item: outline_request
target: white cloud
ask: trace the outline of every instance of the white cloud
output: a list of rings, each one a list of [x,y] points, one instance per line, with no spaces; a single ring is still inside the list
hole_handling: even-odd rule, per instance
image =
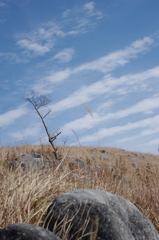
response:
[[[6,60],[12,63],[13,64],[23,62],[21,63],[26,63],[29,61],[25,58],[20,56],[16,53],[10,52],[0,52],[0,55],[1,59],[0,61],[4,60]]]
[[[5,3],[1,2],[0,3],[0,7],[2,7],[6,5]]]
[[[18,141],[20,141],[24,139],[32,137],[34,138],[40,134],[41,130],[41,124],[36,123],[36,124],[33,125],[24,129],[19,131],[12,132],[8,135],[10,136],[14,139]]]
[[[53,88],[54,87],[50,86],[50,83],[42,81],[37,81],[39,82],[31,86],[31,89],[36,93],[41,94],[39,95],[51,94],[53,92]]]
[[[95,11],[95,3],[94,2],[90,2],[83,5],[84,10],[86,10],[88,15],[91,16],[95,16],[98,18],[96,19],[101,19],[103,15],[102,12],[98,11]]]
[[[62,18],[67,18],[70,14],[71,10],[70,12],[70,9],[66,10],[65,12],[63,12],[62,16],[64,17]]]
[[[32,51],[38,55],[43,55],[48,52],[49,52],[52,46],[53,45],[48,43],[44,45],[41,45],[37,43],[29,41],[29,40],[24,39],[17,42],[17,43],[20,47],[25,49],[28,50]]]
[[[113,70],[117,67],[122,66],[129,62],[129,59],[137,57],[137,54],[141,53],[145,51],[152,45],[154,41],[153,39],[149,37],[146,37],[141,40],[138,40],[134,42],[129,46],[122,50],[116,51],[105,56],[100,58],[97,60],[87,63],[81,65],[75,69],[75,72],[87,70],[90,70],[95,71],[93,70],[99,71],[104,73],[109,72]]]
[[[145,146],[158,145],[159,148],[159,138],[158,138],[156,139],[155,139],[143,144],[138,145],[140,146]]]
[[[84,10],[85,9],[92,13],[94,9],[94,4],[95,6],[94,2],[90,2],[86,4],[84,4],[83,8],[84,6]]]
[[[51,21],[47,23],[41,24],[40,27],[30,32],[26,33],[17,34],[15,39],[18,39],[16,44],[18,45],[25,50],[22,55],[26,55],[29,57],[41,55],[43,55],[51,51],[55,43],[59,37],[65,37],[69,35],[74,35],[86,33],[91,26],[92,29],[93,23],[90,23],[88,19],[87,20],[85,16],[78,16],[80,12],[76,11],[76,15],[74,16],[69,20],[63,20],[59,25]],[[63,17],[65,18],[69,16],[71,11],[68,9],[63,13]],[[90,14],[95,15],[99,18],[101,17],[101,13],[99,12],[93,12]],[[67,23],[67,30],[65,27],[66,22]],[[72,22],[69,26],[68,23]],[[64,31],[61,29],[65,29]]]
[[[123,133],[126,131],[130,131],[135,129],[140,128],[150,127],[158,125],[159,119],[159,115],[156,116],[151,118],[144,119],[134,123],[129,123],[125,125],[121,126],[117,126],[110,128],[103,128],[98,131],[99,136],[100,140],[108,136],[111,136],[116,134]],[[80,142],[82,143],[87,142],[92,142],[96,140],[96,134],[91,135],[87,136],[80,138]]]
[[[151,97],[153,98],[148,98],[141,101],[135,104],[135,105],[123,110],[118,111],[114,113],[109,113],[106,115],[105,115],[93,112],[94,118],[97,124],[104,121],[112,119],[117,119],[126,117],[134,114],[141,113],[145,113],[145,111],[152,110],[159,108],[159,97]],[[68,123],[63,126],[64,134],[66,131],[66,133],[70,132],[71,127],[72,128],[76,131],[84,129],[90,129],[90,127],[92,124],[92,120],[89,115],[87,115],[79,119],[77,119]],[[145,134],[143,131],[143,135]],[[103,105],[102,103],[101,106]],[[100,109],[100,104],[99,107]]]
[[[44,77],[44,81],[48,80],[46,81],[53,83],[57,82],[61,82],[65,77],[65,79],[68,78],[71,74],[71,70],[68,68],[67,68],[63,71],[53,72],[51,75],[45,78]]]
[[[24,104],[20,106],[17,109],[11,110],[0,115],[0,127],[4,127],[10,125],[14,123],[14,121],[23,116],[27,114],[28,111],[26,107],[24,106],[27,104]]]
[[[150,128],[146,128],[146,129],[142,131],[138,134],[137,135],[125,138],[121,138],[115,141],[117,143],[127,142],[133,140],[137,138],[140,138],[146,136],[151,135],[155,133],[158,133],[159,132],[159,128],[157,123],[154,125],[147,126]]]
[[[72,57],[75,52],[76,51],[72,48],[68,48],[64,49],[58,53],[52,58],[55,59],[56,59],[60,61],[61,62],[69,62],[72,58]]]
[[[0,19],[0,23],[2,23],[2,24],[8,20],[10,18],[5,18],[7,19]]]
[[[62,31],[58,25],[52,22],[49,22],[45,24],[40,25],[43,27],[38,28],[33,31],[27,33],[23,33],[16,36],[16,37],[18,40],[16,44],[18,45],[26,51],[24,52],[22,53],[25,54],[32,52],[37,56],[38,55],[43,55],[51,51],[56,39],[56,37],[63,37],[67,35]]]
[[[114,94],[121,94],[121,92],[118,92],[119,86],[124,86],[124,90],[127,86],[127,92],[133,91],[134,90],[132,86],[134,85],[136,90],[138,86],[140,91],[141,87],[140,87],[143,81],[153,78],[158,78],[159,76],[159,67],[155,67],[157,68],[150,69],[146,71],[141,73],[125,75],[120,78],[114,78],[109,75],[105,76],[103,80],[94,83],[88,86],[83,86],[78,90],[76,91],[66,98],[56,103],[51,106],[52,112],[57,112],[72,108],[76,106],[79,106],[80,104],[87,103],[98,96],[103,94],[106,93],[110,95],[113,93]],[[157,106],[158,106],[158,102],[157,104],[155,98],[151,98],[153,99],[144,100],[144,102],[139,104],[137,107],[138,111],[142,110],[143,112],[143,108],[145,113],[150,110],[152,110],[151,108],[151,104]],[[66,69],[66,72],[63,71],[58,73],[57,75],[52,75],[50,81],[56,81],[56,79],[60,81],[65,77],[69,77],[71,73],[69,69]],[[113,115],[115,117],[120,114],[122,116],[134,111],[136,111],[136,107],[132,107],[132,108],[127,110],[127,113],[124,111],[120,111],[117,115],[111,113],[110,115],[110,119]],[[131,84],[131,89],[130,87]],[[143,105],[146,104],[145,106]]]
[[[133,106],[128,108],[128,109],[117,111],[119,112],[114,113],[110,113],[103,117],[102,120],[122,118],[133,114],[140,113],[144,113],[153,109],[159,108],[159,97],[151,97],[153,98],[148,98],[143,100],[139,102]]]
[[[104,112],[108,111],[108,109],[116,102],[112,100],[104,100],[107,101],[99,105],[97,111],[100,112]]]
[[[130,46],[125,48],[125,49],[114,52],[107,55],[96,60],[86,63],[85,63],[73,69],[66,69],[58,72],[51,73],[51,75],[45,78],[44,79],[45,83],[48,79],[51,82],[55,82],[63,81],[73,74],[77,74],[86,71],[98,71],[102,73],[107,73],[112,71],[116,68],[124,65],[129,62],[129,59],[137,57],[137,54],[144,52],[154,43],[153,39],[149,37],[145,37],[144,39],[133,42]],[[124,77],[128,77],[131,78],[131,75],[127,75]],[[156,71],[157,71],[158,74],[158,68]],[[55,76],[56,78],[57,76],[57,81],[56,80]],[[146,71],[145,74],[147,74]]]

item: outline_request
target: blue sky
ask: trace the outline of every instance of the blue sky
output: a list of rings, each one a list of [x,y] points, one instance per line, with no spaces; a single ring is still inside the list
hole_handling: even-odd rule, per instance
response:
[[[159,0],[104,0],[95,1],[73,0],[4,0],[0,0],[0,7],[0,94],[0,140],[1,146],[10,146],[28,144],[47,143],[47,138],[42,123],[30,104],[22,99],[33,91],[38,95],[49,95],[53,101],[48,105],[51,112],[45,119],[50,132],[60,128],[61,134],[56,143],[62,145],[67,138],[67,145],[79,145],[74,132],[76,132],[81,144],[85,146],[99,146],[96,130],[98,131],[100,146],[123,148],[127,150],[157,154],[159,145],[159,18],[158,14],[159,6]],[[94,121],[84,106],[88,105],[93,113]]]

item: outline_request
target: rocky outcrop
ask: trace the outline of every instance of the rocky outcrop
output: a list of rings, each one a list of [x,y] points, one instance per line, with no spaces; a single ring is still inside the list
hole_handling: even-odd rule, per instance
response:
[[[19,223],[17,224],[13,224],[1,230],[0,231],[0,239],[3,240],[60,240],[60,238],[58,237],[53,233],[41,227],[34,225],[23,223]]]
[[[60,163],[60,161],[55,159],[50,158],[52,157],[47,157],[43,156],[40,154],[34,153],[30,153],[32,154],[26,154],[19,157],[10,163],[9,166],[10,169],[15,169],[19,167],[20,170],[22,170],[22,172],[26,172],[30,171],[35,172],[37,170],[43,170],[41,169],[47,170],[51,167],[55,167],[56,168]]]
[[[83,189],[75,190],[63,194],[57,197],[49,207],[44,227],[48,229],[58,235],[62,238],[63,229],[67,230],[68,238],[73,240],[81,238],[83,240],[91,239],[104,240],[159,240],[159,235],[157,231],[151,222],[129,201],[122,197],[104,191]]]
[[[79,158],[72,156],[66,156],[65,159],[66,159],[69,164],[70,162],[70,170],[72,170],[71,165],[72,164],[75,166],[73,167],[78,167],[78,168],[83,170],[84,171],[89,172],[89,167],[87,163],[83,160]]]

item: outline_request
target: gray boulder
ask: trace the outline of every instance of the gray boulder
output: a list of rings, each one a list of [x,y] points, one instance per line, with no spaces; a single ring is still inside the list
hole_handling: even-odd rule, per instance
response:
[[[138,164],[134,162],[131,163],[132,167],[137,168],[138,168]]]
[[[54,231],[56,235],[57,233],[62,239],[63,235],[62,227],[66,231],[67,228],[68,239],[74,240],[76,239],[89,240],[87,239],[108,240],[159,240],[159,235],[157,231],[151,222],[129,201],[122,197],[104,191],[84,189],[80,189],[78,190],[74,190],[63,194],[57,197],[53,202],[48,209],[48,211],[44,226],[51,231]]]
[[[97,159],[96,155],[95,157],[94,155],[92,158],[93,161],[96,161]]]
[[[113,167],[109,165],[108,168],[108,169],[110,172],[114,171],[114,167]]]
[[[23,171],[21,172],[26,172],[30,171],[35,172],[36,170],[40,170],[44,169],[47,170],[51,167],[55,167],[59,165],[60,163],[60,161],[52,158],[43,156],[40,154],[34,153],[30,153],[32,154],[26,154],[19,157],[10,163],[9,166],[10,169],[16,169],[18,167]]]
[[[136,158],[136,155],[132,154],[128,154],[128,157],[132,158]]]
[[[23,223],[16,223],[18,224],[13,224],[8,226],[1,230],[0,231],[0,239],[3,240],[60,240],[60,238],[58,237],[53,233],[41,227],[34,225]]]
[[[71,163],[71,162],[78,166],[80,169],[85,170],[89,172],[89,167],[87,163],[83,160],[74,156],[66,156],[65,159],[69,160],[67,161]]]
[[[98,150],[94,149],[91,150],[92,153],[95,153],[100,152]]]
[[[100,151],[103,153],[107,153],[110,154],[110,151],[106,149]]]
[[[111,159],[109,157],[101,156],[102,157],[99,159],[104,160],[110,161]]]

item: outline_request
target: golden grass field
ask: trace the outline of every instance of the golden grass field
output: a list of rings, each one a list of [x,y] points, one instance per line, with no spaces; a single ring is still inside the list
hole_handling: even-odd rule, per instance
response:
[[[0,229],[14,223],[28,223],[43,226],[44,219],[47,208],[54,199],[59,195],[65,192],[76,189],[94,189],[107,191],[122,196],[130,201],[137,206],[144,215],[148,217],[159,231],[159,157],[151,154],[146,154],[126,151],[122,149],[111,148],[109,147],[103,148],[99,147],[95,148],[91,147],[66,147],[59,146],[60,160],[64,167],[62,172],[58,166],[56,170],[50,169],[47,173],[43,172],[37,172],[33,174],[22,175],[19,171],[9,171],[8,164],[13,160],[23,154],[38,153],[48,157],[53,157],[51,146],[47,145],[41,145],[37,146],[33,145],[23,145],[25,146],[5,147],[1,147],[0,152]],[[67,156],[74,156],[83,159],[87,164],[92,165],[89,172],[84,171],[65,158]],[[92,152],[93,148],[99,150],[106,149],[110,151],[110,153]],[[101,156],[109,157],[112,161],[104,160],[100,160]],[[138,168],[133,167],[130,163],[137,162]],[[133,158],[127,155],[130,154],[141,154]],[[97,157],[96,161],[92,160],[93,155]],[[15,149],[22,152],[15,152],[10,149]],[[92,166],[98,164],[98,168]],[[114,170],[109,167],[110,166],[114,168]],[[100,171],[97,170],[100,166]]]

